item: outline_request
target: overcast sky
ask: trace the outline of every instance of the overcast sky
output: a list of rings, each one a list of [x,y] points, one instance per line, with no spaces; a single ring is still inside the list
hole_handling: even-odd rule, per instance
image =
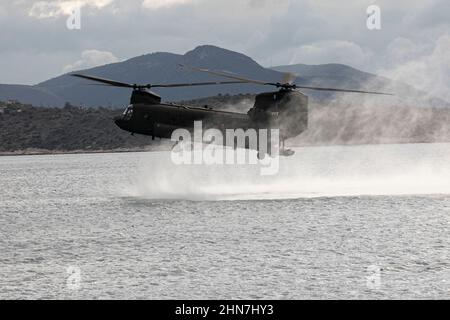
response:
[[[318,64],[335,62],[409,81],[420,86],[424,81],[419,73],[430,73],[427,86],[432,87],[437,80],[446,91],[450,79],[450,0],[348,0],[344,1],[324,0],[93,0],[63,1],[0,0],[0,83],[34,84],[65,72],[127,59],[138,55],[159,51],[183,53],[201,44],[212,44],[249,55],[264,66],[271,66],[297,63]],[[381,30],[369,30],[366,26],[368,5],[377,4],[381,10]],[[75,6],[81,6],[81,30],[71,30],[66,27],[66,21]]]

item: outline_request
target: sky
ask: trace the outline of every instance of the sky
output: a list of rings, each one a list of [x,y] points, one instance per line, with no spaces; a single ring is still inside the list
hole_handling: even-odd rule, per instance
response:
[[[143,54],[163,51],[183,54],[199,45],[209,44],[244,53],[265,67],[299,63],[313,64],[340,63],[400,80],[431,90],[438,81],[437,93],[447,99],[450,79],[450,0],[348,0],[344,1],[320,0],[60,0],[0,0],[0,83],[35,84],[66,72],[124,60]],[[380,7],[380,30],[370,30],[367,26],[368,8],[371,4]],[[74,28],[73,11],[80,11],[79,28]]]

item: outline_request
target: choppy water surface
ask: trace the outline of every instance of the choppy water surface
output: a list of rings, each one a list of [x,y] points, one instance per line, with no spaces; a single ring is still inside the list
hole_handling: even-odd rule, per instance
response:
[[[0,298],[98,299],[231,298],[267,299],[328,298],[450,298],[450,144],[445,144],[298,148],[296,156],[281,161],[279,175],[261,177],[257,166],[239,167],[176,166],[171,164],[169,153],[143,153],[0,157]]]

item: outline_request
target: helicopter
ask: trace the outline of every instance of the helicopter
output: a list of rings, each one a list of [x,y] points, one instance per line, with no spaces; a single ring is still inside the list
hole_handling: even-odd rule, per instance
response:
[[[281,82],[267,82],[248,78],[233,73],[181,65],[180,67],[228,79],[233,81],[219,81],[184,83],[162,84],[133,84],[77,73],[71,75],[73,76],[101,83],[110,86],[133,89],[129,104],[121,116],[114,118],[115,124],[120,128],[133,134],[139,134],[151,136],[153,141],[157,138],[164,139],[171,139],[173,131],[181,128],[193,131],[195,121],[201,121],[205,129],[214,128],[224,132],[229,129],[256,129],[279,129],[279,155],[286,156],[294,155],[294,151],[285,148],[285,141],[290,138],[298,136],[308,128],[308,96],[301,92],[300,89],[340,92],[385,95],[393,95],[389,93],[333,88],[305,86],[300,86],[294,83],[297,75],[290,73],[285,73]],[[256,94],[253,107],[244,113],[217,110],[207,106],[203,107],[194,107],[180,104],[163,102],[161,97],[150,89],[155,88],[174,88],[198,86],[223,85],[230,84],[254,84],[274,87],[278,90]],[[248,143],[245,143],[245,149],[255,148]],[[259,154],[259,150],[256,150],[259,158],[265,156]]]

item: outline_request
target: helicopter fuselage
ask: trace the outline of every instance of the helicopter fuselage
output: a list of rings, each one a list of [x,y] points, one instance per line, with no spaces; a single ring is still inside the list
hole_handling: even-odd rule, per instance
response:
[[[140,91],[133,94],[129,105],[122,116],[116,118],[115,123],[122,129],[133,133],[147,135],[156,138],[170,139],[176,129],[194,130],[194,121],[201,121],[204,129],[214,128],[224,133],[228,129],[241,129],[245,130],[252,129],[279,129],[280,142],[298,135],[307,129],[308,121],[308,97],[297,91],[281,90],[274,92],[259,93],[255,98],[255,105],[246,113],[241,113],[217,110],[207,106],[203,107],[194,107],[170,103],[162,103],[154,93]]]
[[[232,128],[238,128],[247,129],[252,127],[251,122],[247,114],[238,113],[214,110],[207,107],[202,108],[173,104],[160,103],[156,104],[149,104],[139,103],[129,105],[122,115],[114,119],[116,124],[122,129],[133,133],[151,136],[155,138],[170,139],[174,130],[179,129],[186,129],[190,131],[194,126],[194,121],[202,121],[204,128],[215,128],[221,130]]]

